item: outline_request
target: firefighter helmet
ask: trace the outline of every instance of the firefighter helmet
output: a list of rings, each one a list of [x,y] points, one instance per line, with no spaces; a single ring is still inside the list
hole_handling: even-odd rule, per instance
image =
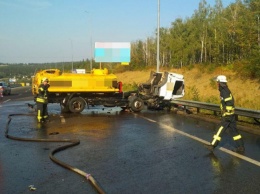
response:
[[[222,75],[218,75],[220,76],[217,76],[216,81],[218,82],[222,82],[226,83],[227,81],[227,80],[226,76]]]
[[[44,77],[43,79],[42,77],[42,83],[46,81],[47,82],[49,82],[48,78]]]

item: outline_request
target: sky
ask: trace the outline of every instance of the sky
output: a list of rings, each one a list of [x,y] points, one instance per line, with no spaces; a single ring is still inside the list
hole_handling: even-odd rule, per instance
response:
[[[158,4],[158,0],[0,0],[0,63],[43,63],[54,62],[77,61],[89,58],[94,57],[94,42],[133,42],[139,40],[144,40],[149,37],[154,36],[157,28]],[[198,8],[200,0],[160,0],[160,27],[170,28],[172,22],[177,18],[186,18],[191,17]],[[222,0],[224,8],[236,0]],[[209,5],[214,6],[216,0],[206,0]]]

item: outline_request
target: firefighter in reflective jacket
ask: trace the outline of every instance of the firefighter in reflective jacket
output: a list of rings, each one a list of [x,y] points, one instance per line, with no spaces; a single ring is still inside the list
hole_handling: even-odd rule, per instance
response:
[[[49,82],[47,78],[43,78],[41,83],[38,89],[38,94],[36,98],[37,108],[37,118],[38,122],[45,122],[48,118],[47,103],[48,105],[48,94]]]
[[[234,112],[235,107],[234,106],[234,99],[227,85],[227,81],[226,76],[222,75],[218,75],[216,79],[220,93],[221,106],[220,104],[220,106],[222,115],[221,124],[217,132],[213,137],[213,139],[210,145],[207,145],[207,148],[212,151],[214,150],[214,149],[218,144],[221,140],[221,138],[224,132],[228,129],[235,143],[235,149],[234,151],[241,153],[243,153],[245,149],[244,148],[244,144],[242,138],[242,137],[239,133],[236,126],[236,120]]]

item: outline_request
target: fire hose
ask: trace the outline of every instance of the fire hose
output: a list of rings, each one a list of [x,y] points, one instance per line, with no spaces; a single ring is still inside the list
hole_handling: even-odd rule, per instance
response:
[[[100,185],[94,178],[91,174],[87,173],[64,162],[63,162],[55,157],[53,156],[57,153],[66,149],[80,144],[80,140],[78,139],[42,139],[30,138],[16,137],[8,134],[9,130],[9,124],[11,123],[12,117],[19,116],[36,116],[33,114],[9,114],[7,124],[6,123],[5,137],[10,139],[19,141],[36,142],[56,142],[71,143],[63,146],[61,146],[59,147],[51,151],[51,152],[49,155],[50,159],[57,164],[80,175],[87,179],[90,183],[96,190],[98,193],[103,194],[105,193],[101,186]]]

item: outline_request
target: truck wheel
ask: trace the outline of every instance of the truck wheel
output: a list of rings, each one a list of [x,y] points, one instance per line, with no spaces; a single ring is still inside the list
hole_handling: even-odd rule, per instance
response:
[[[80,97],[76,97],[72,98],[69,102],[69,110],[73,113],[79,113],[83,111],[85,107],[85,101]]]
[[[129,103],[130,109],[134,112],[141,112],[139,111],[143,110],[144,106],[144,103],[142,99],[138,97],[134,97],[136,98],[131,99]]]
[[[259,124],[260,124],[260,119],[254,118],[255,121]]]

